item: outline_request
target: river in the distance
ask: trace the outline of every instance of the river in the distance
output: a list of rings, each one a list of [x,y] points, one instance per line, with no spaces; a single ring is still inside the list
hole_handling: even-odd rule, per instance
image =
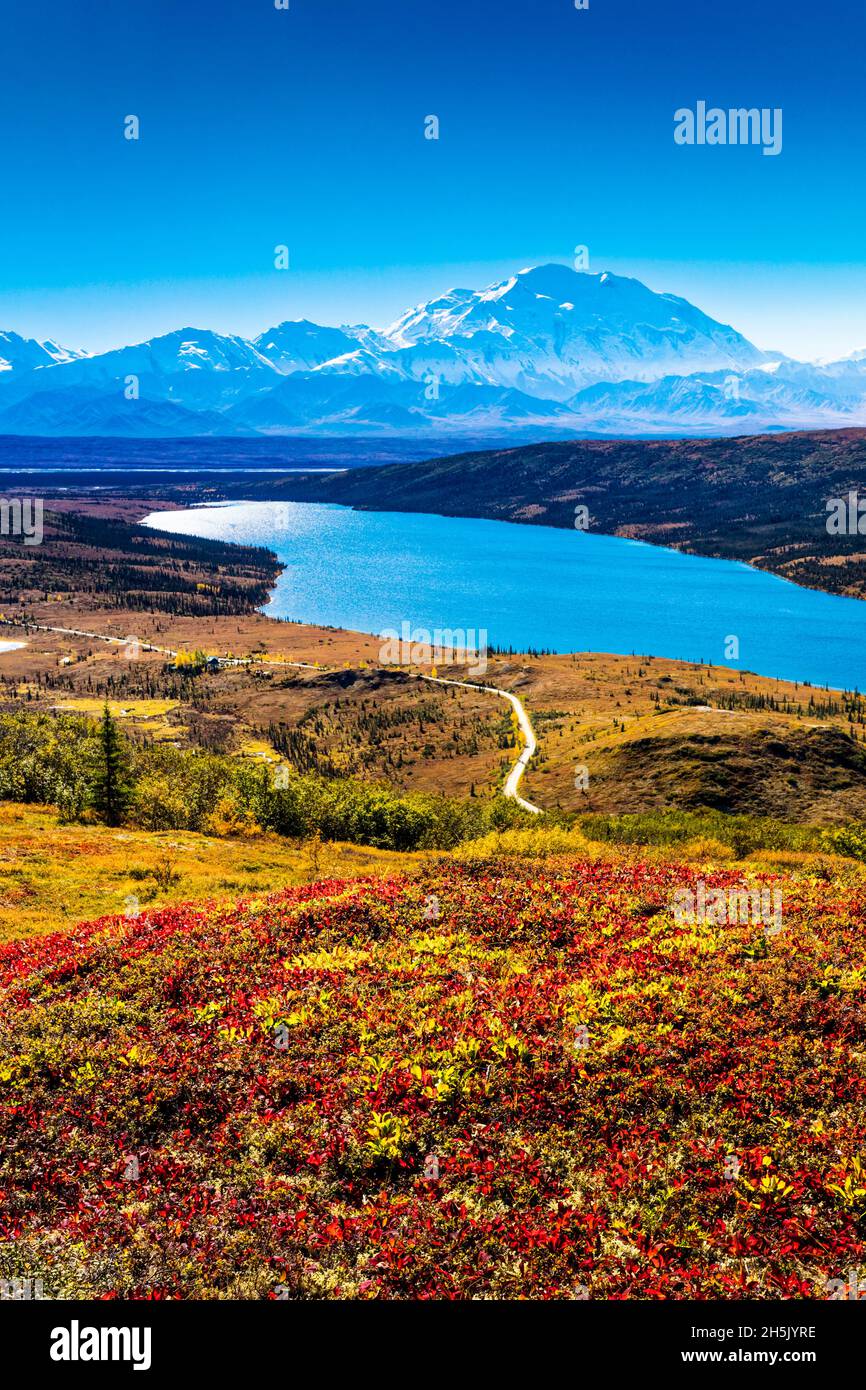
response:
[[[265,612],[271,616],[377,634],[409,623],[412,629],[485,632],[490,646],[650,655],[709,662],[780,678],[846,689],[863,689],[866,672],[866,603],[806,589],[738,563],[696,557],[625,539],[537,526],[423,514],[362,512],[331,504],[241,502],[150,514],[144,522],[167,531],[270,547],[285,566]]]

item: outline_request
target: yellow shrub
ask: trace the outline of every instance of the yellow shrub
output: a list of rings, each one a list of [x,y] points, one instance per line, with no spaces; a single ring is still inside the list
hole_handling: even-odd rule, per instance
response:
[[[578,855],[583,858],[596,858],[600,848],[590,842],[576,829],[569,830],[556,827],[539,828],[511,829],[500,832],[491,832],[482,837],[459,846],[453,852],[454,857],[462,862],[472,862],[506,856],[520,856],[543,857],[560,854]]]
[[[262,834],[263,830],[250,811],[241,809],[230,796],[221,796],[206,823],[206,832],[218,837],[233,836],[254,837]]]

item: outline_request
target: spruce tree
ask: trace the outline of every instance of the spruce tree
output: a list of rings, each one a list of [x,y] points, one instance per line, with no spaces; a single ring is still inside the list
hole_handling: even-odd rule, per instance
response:
[[[104,708],[99,730],[97,760],[92,795],[92,803],[99,816],[110,826],[119,826],[131,799],[131,781],[128,755],[123,738],[106,703]]]

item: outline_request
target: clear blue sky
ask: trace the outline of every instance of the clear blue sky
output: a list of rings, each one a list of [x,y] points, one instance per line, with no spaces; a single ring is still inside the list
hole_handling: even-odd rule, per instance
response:
[[[478,284],[541,260],[569,260],[576,243],[590,246],[592,269],[636,274],[656,289],[681,293],[765,346],[811,357],[866,345],[866,6],[858,0],[593,0],[579,13],[571,0],[291,0],[288,12],[256,0],[0,0],[0,189],[0,327],[98,349],[190,324],[251,334],[287,317],[386,323],[405,307],[455,284]],[[782,107],[785,145],[778,159],[753,148],[680,148],[673,142],[673,112],[703,99],[720,106]],[[442,122],[439,142],[423,139],[423,118],[432,113]],[[273,270],[273,247],[289,245],[292,270]],[[141,141],[123,139],[123,118],[140,116]]]

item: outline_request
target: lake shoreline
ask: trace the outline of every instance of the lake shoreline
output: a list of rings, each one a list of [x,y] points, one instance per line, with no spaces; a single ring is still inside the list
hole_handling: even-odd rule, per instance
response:
[[[415,512],[571,530],[577,506],[588,507],[592,533],[635,539],[707,558],[737,560],[815,591],[866,599],[866,559],[861,536],[829,534],[826,527],[828,502],[848,495],[866,475],[866,430],[853,428],[712,439],[618,439],[548,442],[482,449],[322,475],[298,473],[277,483],[270,479],[243,491],[254,500],[329,502],[370,510]],[[240,498],[240,486],[222,488],[224,498]]]
[[[496,621],[486,626],[482,621],[465,625],[486,629],[491,645],[500,650],[642,654],[678,661],[728,665],[730,669],[820,687],[854,691],[863,685],[863,674],[855,659],[839,654],[843,644],[833,630],[841,623],[860,652],[866,647],[866,609],[854,599],[804,587],[746,562],[699,556],[636,538],[570,532],[561,527],[500,522],[485,518],[457,518],[435,513],[381,511],[338,504],[287,502],[283,499],[221,500],[171,512],[150,512],[139,523],[157,529],[218,538],[226,544],[257,544],[275,553],[280,569],[270,599],[260,610],[266,617],[313,623],[378,636],[398,618],[416,618],[405,595],[412,586],[404,584],[400,607],[393,589],[379,607],[358,601],[347,609],[335,606],[326,589],[347,581],[318,573],[310,602],[290,556],[285,553],[272,521],[275,510],[305,532],[308,522],[321,523],[325,517],[329,544],[345,544],[335,542],[334,517],[353,518],[351,544],[369,527],[372,535],[395,543],[383,545],[381,552],[396,554],[420,584],[419,562],[438,533],[440,540],[457,526],[464,549],[451,557],[465,584],[474,566],[465,566],[465,550],[474,549],[489,582],[475,587],[464,605],[476,612],[495,611],[503,582],[507,591],[507,612],[500,604]],[[512,548],[527,553],[536,584],[551,558],[539,537],[558,538],[551,554],[562,569],[563,553],[572,567],[577,552],[567,546],[615,547],[584,577],[604,587],[613,571],[636,566],[644,579],[667,584],[664,605],[672,627],[659,623],[656,607],[629,587],[601,597],[609,612],[640,602],[647,624],[629,624],[627,638],[606,640],[597,622],[592,637],[567,636],[561,623],[554,633],[550,612],[575,599],[575,593],[564,595],[546,580],[546,603],[539,604],[533,594],[518,596],[505,559]],[[793,650],[806,650],[810,633],[790,621],[794,607],[805,612],[813,638],[835,656],[813,658],[812,669],[795,669],[776,641],[767,646],[765,629],[776,621],[786,625]],[[721,639],[740,638],[736,622],[742,621],[744,586],[762,580],[768,606],[748,605],[750,640],[740,659],[719,649]],[[693,627],[686,642],[681,609],[693,601],[682,587],[698,575],[697,567],[705,567],[699,583],[698,603],[712,612],[698,634]],[[503,561],[498,571],[485,552],[480,527],[490,549],[492,535],[501,527],[509,534],[506,546],[498,533],[493,548]],[[715,588],[728,589],[730,611],[714,601]],[[302,550],[309,540],[291,539],[316,567],[320,557]],[[355,556],[361,567],[371,559],[364,542]],[[527,607],[545,615],[539,624],[526,622]],[[435,627],[431,609],[416,620]],[[238,518],[246,510],[243,533],[237,532]],[[260,518],[257,528],[249,529],[250,513]],[[440,564],[438,598],[443,598],[443,576]],[[195,514],[204,520],[191,529],[189,518]],[[674,567],[676,594],[669,588]],[[418,537],[418,545],[407,545],[407,537]],[[814,604],[825,605],[818,616]]]

